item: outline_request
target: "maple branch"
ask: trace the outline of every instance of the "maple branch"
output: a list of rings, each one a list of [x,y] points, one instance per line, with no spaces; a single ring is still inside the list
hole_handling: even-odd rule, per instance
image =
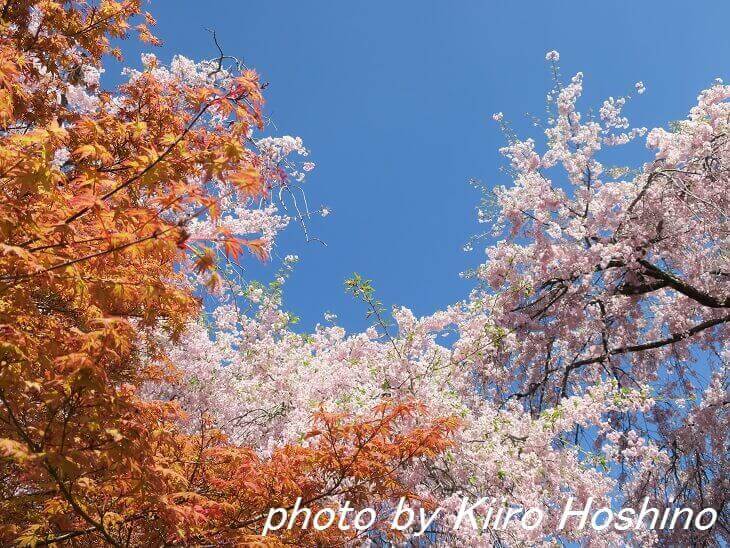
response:
[[[52,537],[47,537],[41,540],[35,541],[35,546],[48,546],[66,541],[96,532],[98,530],[94,527],[90,527],[86,529],[79,530],[62,533]],[[138,514],[125,519],[120,523],[127,524],[142,519],[146,516]]]
[[[55,468],[44,458],[45,467],[58,486],[64,498],[71,506],[77,514],[93,526],[112,546],[121,547],[121,544],[114,539],[106,530],[102,524],[90,516],[79,504],[70,491],[63,482]]]
[[[92,526],[86,529],[69,532],[60,534],[56,536],[50,537],[46,537],[45,539],[36,541],[34,546],[47,546],[67,541],[77,537],[89,534],[96,532],[97,528]]]
[[[327,497],[345,494],[374,481],[381,480],[390,476],[405,464],[418,455],[419,451],[426,446],[427,439],[423,439],[409,450],[399,456],[395,463],[386,468],[381,474],[363,479],[356,482],[343,490],[338,490],[347,477],[346,473],[356,461],[358,455],[385,428],[387,422],[397,417],[394,413],[369,422],[378,423],[370,433],[355,446],[355,454],[349,458],[350,462],[345,468],[339,471],[338,478],[332,486],[320,493],[301,502],[300,506],[307,507],[316,502]],[[248,528],[266,518],[266,514],[260,514],[247,520],[228,524],[225,529],[234,530]],[[295,505],[290,505],[283,510],[291,510]],[[213,534],[219,533],[224,529],[220,529]]]
[[[6,0],[3,7],[2,14],[1,12],[0,16],[4,21],[5,19],[6,21],[9,10],[11,3],[12,5],[12,0]]]
[[[62,268],[70,266],[85,261],[119,251],[146,241],[157,238],[171,231],[177,227],[171,227],[163,231],[154,233],[146,237],[142,238],[108,249],[97,252],[65,262],[54,265],[40,271],[16,276],[12,276],[8,275],[0,277],[0,280],[8,280],[13,279],[15,283]]]
[[[104,536],[107,541],[114,546],[121,546],[108,533],[102,524],[93,519],[78,503],[69,490],[63,482],[54,466],[50,464],[47,456],[43,456],[43,466],[54,480],[64,498],[71,506],[77,514],[89,523]],[[35,443],[14,413],[2,390],[0,390],[0,399],[7,411],[9,417],[16,431],[25,442],[28,447],[34,454],[38,454],[42,453],[41,447]]]
[[[113,248],[90,254],[86,256],[52,266],[40,271],[18,276],[0,276],[0,280],[5,280],[14,279],[15,281],[10,286],[14,285],[25,279],[27,279],[58,269],[65,267],[124,249],[164,235],[171,231],[181,227],[191,220],[206,212],[211,207],[208,205],[204,205],[184,219],[179,222],[176,226],[171,226],[164,230],[155,232],[149,236],[132,241]]]
[[[186,136],[189,133],[200,118],[212,105],[215,101],[209,101],[204,105],[187,125],[175,141],[171,144],[152,162],[141,171],[105,194],[100,197],[101,201],[106,200],[135,182],[153,169],[169,155],[172,151]],[[91,210],[91,206],[86,206],[66,219],[64,224],[68,225],[82,216],[86,213]]]

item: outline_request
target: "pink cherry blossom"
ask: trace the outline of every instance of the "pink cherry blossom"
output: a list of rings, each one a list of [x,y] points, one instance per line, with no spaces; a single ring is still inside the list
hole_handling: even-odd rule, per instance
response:
[[[502,152],[509,164],[510,182],[491,188],[480,207],[480,222],[490,224],[489,236],[498,238],[485,249],[485,261],[467,274],[477,285],[461,301],[421,318],[403,306],[389,311],[395,325],[387,325],[388,314],[361,293],[377,321],[363,332],[347,333],[330,312],[312,333],[300,333],[283,305],[283,288],[299,257],[287,255],[270,285],[245,279],[234,271],[198,321],[191,323],[179,344],[168,341],[160,330],[159,343],[181,371],[180,379],[147,385],[147,397],[173,399],[189,412],[191,429],[204,413],[234,440],[265,454],[284,444],[303,442],[318,409],[364,414],[383,398],[420,399],[437,415],[458,415],[463,422],[451,449],[431,464],[417,463],[398,473],[412,490],[448,509],[458,507],[460,496],[489,496],[544,510],[549,517],[533,531],[512,524],[504,531],[476,532],[462,529],[454,536],[453,545],[486,546],[579,542],[589,545],[695,545],[727,542],[728,447],[730,335],[730,259],[728,253],[730,87],[718,83],[700,93],[688,116],[670,129],[633,127],[622,111],[629,97],[608,97],[593,114],[583,114],[577,104],[583,92],[583,73],[578,73],[565,85],[557,79],[547,104],[552,110],[544,134],[520,138],[512,134]],[[625,532],[569,529],[556,536],[556,506],[561,508],[568,495],[582,502],[591,497],[605,505],[633,505],[647,497],[655,507],[717,508],[721,515],[716,529]],[[277,203],[259,204],[229,199],[218,220],[201,219],[192,228],[192,238],[206,239],[220,223],[235,234],[260,234],[269,250],[288,222]],[[301,173],[288,158],[309,154],[299,137],[254,137],[266,159],[265,174],[273,180],[282,169],[297,175],[311,170],[306,162]],[[645,136],[649,151],[639,166],[604,166],[603,152]],[[199,79],[205,66],[179,58],[168,69],[147,58],[145,70],[158,71],[160,78]],[[439,525],[447,529],[454,518],[447,515]],[[552,50],[545,58],[556,63],[560,55]]]

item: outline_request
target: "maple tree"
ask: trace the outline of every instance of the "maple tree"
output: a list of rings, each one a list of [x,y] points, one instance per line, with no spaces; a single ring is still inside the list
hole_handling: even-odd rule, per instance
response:
[[[409,492],[393,473],[413,459],[431,457],[447,446],[454,419],[412,420],[417,404],[382,401],[365,415],[317,415],[324,430],[311,434],[308,444],[279,448],[267,457],[232,442],[203,416],[194,431],[180,427],[189,420],[176,403],[142,397],[143,385],[175,377],[175,364],[166,359],[155,338],[161,331],[173,342],[201,309],[200,291],[216,290],[225,271],[249,254],[265,260],[282,221],[273,207],[257,205],[291,176],[262,147],[281,152],[289,141],[272,139],[258,146],[252,135],[263,128],[261,83],[253,70],[224,66],[224,56],[198,65],[179,56],[167,70],[148,54],[142,71],[127,71],[128,80],[115,91],[102,90],[99,80],[103,55],[121,56],[110,43],[134,30],[144,42],[157,43],[149,28],[155,23],[138,0],[66,1],[4,1],[0,17],[0,378],[0,537],[2,543],[140,546],[186,542],[232,542],[260,532],[260,517],[270,505],[289,504],[297,495],[325,505],[330,494],[347,492],[361,499]]]

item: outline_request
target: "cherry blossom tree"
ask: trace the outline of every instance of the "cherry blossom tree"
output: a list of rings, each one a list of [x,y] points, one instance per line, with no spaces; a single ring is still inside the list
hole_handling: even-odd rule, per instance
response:
[[[597,157],[604,148],[622,145],[645,133],[645,128],[631,129],[621,110],[627,98],[604,100],[597,117],[583,117],[575,107],[583,86],[580,72],[565,86],[556,76],[556,87],[549,97],[554,114],[546,129],[547,147],[541,154],[532,140],[518,140],[502,122],[510,141],[503,151],[510,161],[514,184],[495,190],[498,226],[503,227],[505,238],[487,250],[488,260],[474,274],[485,285],[476,292],[492,320],[515,336],[514,342],[487,357],[484,363],[510,369],[510,378],[494,384],[492,398],[516,400],[535,417],[588,385],[612,379],[619,391],[648,388],[656,404],[644,414],[615,414],[608,419],[623,432],[597,436],[590,443],[596,447],[612,445],[608,453],[622,465],[620,483],[630,504],[648,496],[657,507],[715,508],[722,517],[712,532],[676,531],[663,541],[684,544],[728,537],[728,512],[725,502],[728,486],[728,332],[730,285],[728,255],[728,132],[730,88],[720,82],[701,92],[687,119],[649,131],[645,142],[655,155],[638,169],[605,168]],[[588,438],[584,429],[575,430],[575,439]],[[645,90],[641,82],[635,87],[640,94]],[[557,76],[557,59],[550,61]]]
[[[486,248],[487,261],[470,273],[478,285],[466,299],[432,315],[418,319],[406,308],[393,309],[391,327],[369,281],[356,276],[345,285],[365,306],[374,323],[368,331],[349,335],[337,325],[321,325],[311,334],[296,333],[282,305],[282,285],[297,259],[290,256],[273,285],[252,284],[228,295],[199,322],[191,323],[180,345],[169,350],[185,373],[173,384],[148,386],[153,397],[174,398],[200,415],[208,414],[233,438],[256,447],[265,455],[281,445],[301,441],[318,409],[358,412],[385,397],[424,400],[436,415],[456,414],[463,419],[454,446],[436,462],[404,469],[401,477],[421,496],[455,510],[461,496],[504,498],[523,507],[540,507],[551,517],[529,532],[514,524],[502,531],[450,531],[448,518],[440,523],[436,536],[471,545],[514,544],[572,540],[611,544],[630,542],[666,544],[717,543],[728,539],[728,345],[730,290],[728,256],[728,133],[730,87],[717,83],[701,93],[688,118],[663,129],[632,128],[621,110],[631,97],[608,98],[594,116],[581,114],[576,106],[583,90],[583,74],[561,82],[556,51],[547,55],[556,82],[547,99],[553,115],[546,122],[542,150],[533,139],[518,139],[501,113],[493,115],[509,141],[501,151],[509,161],[510,185],[488,188],[479,209],[479,221],[491,224],[489,236],[498,240]],[[656,508],[714,508],[720,516],[712,530],[631,531],[556,530],[556,511],[568,496],[636,507],[645,497]],[[605,168],[598,158],[605,149],[627,145],[644,136],[651,155],[643,166]],[[452,345],[439,344],[442,335],[456,336]],[[644,83],[636,84],[636,93],[644,94]]]

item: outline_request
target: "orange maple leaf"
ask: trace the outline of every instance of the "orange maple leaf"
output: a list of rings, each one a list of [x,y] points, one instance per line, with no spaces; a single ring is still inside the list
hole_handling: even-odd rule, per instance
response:
[[[263,178],[257,169],[251,166],[247,168],[230,173],[227,178],[240,192],[247,196],[258,196],[263,194]]]

